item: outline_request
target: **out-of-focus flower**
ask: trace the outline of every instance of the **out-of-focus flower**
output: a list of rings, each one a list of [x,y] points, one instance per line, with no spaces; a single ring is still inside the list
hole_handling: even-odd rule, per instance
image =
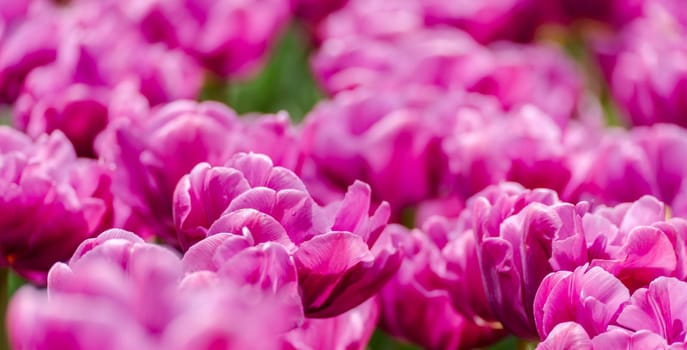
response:
[[[199,93],[202,80],[202,72],[192,59],[181,52],[166,49],[161,45],[152,45],[146,42],[130,23],[121,15],[105,4],[86,2],[70,6],[61,18],[60,27],[61,34],[55,62],[35,69],[29,73],[15,107],[15,124],[32,136],[59,129],[74,143],[78,154],[86,156],[94,156],[93,143],[96,137],[116,115],[111,115],[110,107],[115,90],[122,84],[135,85],[136,89],[152,106],[182,98],[195,98]]]
[[[112,195],[110,191],[111,175],[104,166],[92,160],[78,159],[69,141],[59,132],[41,136],[33,143],[27,136],[7,127],[0,127],[0,210],[3,214],[0,219],[0,249],[2,256],[2,264],[10,266],[23,276],[36,283],[44,283],[47,270],[57,261],[67,259],[83,240],[112,225]]]
[[[316,35],[321,22],[337,10],[344,6],[349,0],[294,0],[295,6],[295,16],[303,20],[308,26],[312,34]]]
[[[531,106],[527,106],[505,115],[457,115],[456,130],[444,140],[443,147],[449,162],[452,184],[461,195],[467,197],[483,189],[489,185],[505,181],[517,182],[528,188],[549,188],[559,191],[565,188],[571,176],[567,155],[574,149],[574,145],[568,145],[568,134],[538,109]]]
[[[587,334],[592,337],[605,332],[610,324],[614,324],[622,307],[630,299],[630,294],[627,288],[614,276],[600,268],[583,265],[572,272],[566,271],[560,271],[549,274],[542,282],[537,292],[534,303],[534,314],[538,332],[541,339],[546,339],[558,324],[573,321],[583,327]]]
[[[181,259],[167,248],[145,243],[131,232],[112,230],[101,234],[98,238],[84,242],[69,264],[58,263],[51,269],[47,293],[27,287],[19,291],[12,301],[9,310],[9,332],[12,345],[18,349],[63,349],[67,348],[90,349],[211,349],[217,347],[243,349],[273,349],[278,345],[281,334],[297,325],[302,315],[276,293],[251,284],[236,285],[227,279],[202,273],[183,274]]]
[[[241,76],[255,71],[264,58],[270,46],[282,30],[292,11],[292,0],[262,0],[258,1],[238,0],[207,1],[197,0],[158,0],[140,1],[134,0],[122,2],[123,11],[140,25],[140,29],[149,40],[163,42],[172,47],[178,47],[194,57],[207,68],[222,76]]]
[[[204,233],[211,238],[219,234],[225,234],[213,240],[205,240],[190,249],[202,250],[206,260],[213,263],[201,264],[205,270],[217,270],[217,255],[224,251],[234,251],[242,247],[274,242],[288,251],[296,265],[299,285],[306,315],[310,317],[330,317],[343,313],[374,295],[395,272],[402,260],[393,234],[381,234],[389,217],[389,206],[384,202],[370,215],[370,187],[360,182],[352,184],[343,200],[323,207],[316,204],[296,175],[284,168],[274,166],[267,156],[254,154],[238,154],[224,167],[209,168],[205,165],[197,166],[190,176],[181,180],[176,195],[175,215],[183,235],[191,232],[192,236],[185,241],[192,242]],[[236,235],[244,237],[244,243],[237,245]],[[219,209],[222,205],[226,206],[222,213]]]
[[[572,178],[566,190],[561,193],[565,200],[587,200],[593,203],[610,205],[637,200],[644,195],[652,195],[669,205],[674,216],[687,216],[687,182],[685,178],[687,171],[687,163],[681,160],[681,154],[687,147],[687,134],[684,129],[674,125],[660,124],[649,127],[638,127],[629,131],[615,130],[607,133],[599,143],[591,143],[592,147],[584,151],[577,152],[569,158],[573,172]]]
[[[519,108],[527,104],[536,105],[560,125],[565,127],[571,118],[597,118],[585,95],[582,75],[571,61],[555,48],[502,43],[488,47],[479,45],[463,32],[446,28],[415,30],[389,39],[354,37],[331,38],[325,41],[313,60],[313,70],[326,90],[333,94],[358,87],[365,87],[378,90],[383,87],[400,87],[412,84],[427,85],[446,90],[465,90],[495,96],[505,109]]]
[[[642,0],[558,0],[553,1],[539,0],[535,0],[534,2],[538,11],[542,12],[543,17],[542,20],[564,24],[569,24],[572,22],[591,22],[598,26],[602,25],[611,29],[620,29],[626,24],[642,14],[643,4],[652,1]]]
[[[441,103],[459,108],[464,97],[452,95],[440,101],[433,90],[428,91],[408,89],[383,92],[368,90],[358,90],[337,95],[333,100],[319,104],[307,117],[302,133],[303,151],[306,157],[314,163],[315,170],[320,176],[319,180],[330,182],[342,192],[351,182],[359,179],[370,184],[376,201],[387,200],[391,205],[396,218],[402,210],[419,202],[436,196],[440,190],[441,178],[445,173],[444,158],[440,148],[441,135],[437,130],[441,120],[456,110],[450,107],[442,108]]]
[[[25,77],[35,68],[47,64],[56,59],[59,42],[59,13],[53,8],[40,1],[7,1],[0,4],[0,103],[13,103],[20,93]]]
[[[617,37],[599,42],[596,46],[602,70],[608,80],[612,94],[631,124],[636,125],[650,125],[655,123],[666,122],[687,126],[687,107],[684,102],[687,97],[687,42],[683,39],[687,33],[687,18],[681,16],[683,5],[681,1],[644,1],[644,16],[640,17],[626,26]]]
[[[382,311],[381,325],[389,334],[404,339],[427,349],[469,349],[495,341],[503,333],[498,330],[478,326],[455,309],[443,280],[446,269],[440,250],[449,237],[444,236],[436,237],[439,242],[434,242],[431,231],[426,233],[415,229],[411,232],[399,226],[387,226],[387,230],[398,230],[404,239],[402,244],[407,256],[397,274],[381,291]],[[465,288],[474,288],[477,286],[471,285]]]
[[[357,178],[370,183],[375,199],[389,201],[392,207],[392,220],[399,221],[407,210],[416,208],[431,201],[453,200],[460,207],[461,201],[489,186],[504,181],[518,182],[529,188],[543,187],[561,191],[568,187],[573,174],[571,154],[589,148],[587,138],[592,139],[600,131],[595,125],[570,120],[564,129],[536,107],[528,104],[505,112],[494,97],[478,94],[461,92],[454,90],[443,94],[433,86],[411,85],[406,87],[371,89],[362,87],[337,94],[332,100],[319,104],[306,120],[302,135],[303,151],[313,167],[308,170],[318,175],[305,183],[322,183],[340,191]],[[318,198],[323,191],[314,191]],[[400,170],[405,176],[398,176]]]
[[[223,164],[235,153],[241,151],[264,152],[273,157],[278,164],[296,168],[300,160],[295,143],[295,137],[285,114],[248,118],[239,120],[234,111],[223,105],[213,102],[176,101],[155,110],[148,119],[139,123],[122,123],[112,128],[99,144],[99,153],[108,161],[116,165],[115,186],[119,195],[132,211],[129,222],[120,223],[127,227],[140,227],[138,232],[146,236],[154,234],[176,245],[172,215],[172,199],[174,190],[180,178],[200,162],[207,162],[213,165]]]
[[[306,319],[300,327],[285,334],[282,349],[287,350],[314,350],[321,349],[344,350],[365,350],[376,327],[379,316],[379,303],[377,298],[373,298],[360,305],[338,316],[324,319]]]
[[[348,0],[346,5],[323,21],[318,35],[325,39],[352,36],[369,36],[386,37],[421,30],[428,27],[453,26],[467,32],[476,40],[484,43],[500,40],[529,41],[533,38],[538,22],[539,13],[535,11],[535,1],[529,0],[482,1],[469,3],[457,1],[425,0],[405,0],[392,2],[380,0]]]

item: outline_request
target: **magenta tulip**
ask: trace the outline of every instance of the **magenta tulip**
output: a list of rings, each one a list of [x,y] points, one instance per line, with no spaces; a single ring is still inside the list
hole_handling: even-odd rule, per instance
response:
[[[111,175],[107,169],[95,161],[77,158],[69,141],[59,132],[41,136],[33,143],[27,136],[7,127],[0,127],[0,210],[3,214],[0,220],[0,249],[2,256],[2,264],[12,268],[33,282],[40,284],[45,283],[46,273],[53,263],[67,259],[82,241],[111,226],[113,218],[113,199],[110,191]]]

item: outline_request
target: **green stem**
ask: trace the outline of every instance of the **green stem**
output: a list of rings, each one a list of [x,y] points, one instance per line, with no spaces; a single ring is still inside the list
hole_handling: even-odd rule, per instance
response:
[[[537,343],[522,339],[517,339],[515,349],[518,350],[533,350],[537,347]]]
[[[5,323],[6,319],[7,306],[9,302],[10,293],[9,288],[9,283],[10,273],[9,268],[5,267],[0,268],[0,350],[8,350],[11,348],[9,346],[7,332]]]

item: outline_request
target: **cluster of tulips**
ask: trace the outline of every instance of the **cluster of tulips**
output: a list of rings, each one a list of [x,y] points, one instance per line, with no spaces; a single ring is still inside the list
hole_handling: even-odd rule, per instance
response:
[[[680,0],[162,0],[0,0],[0,110],[7,125],[0,125],[0,265],[7,272],[0,277],[27,283],[6,300],[5,333],[12,349],[173,350],[209,349],[376,350],[410,346],[445,350],[516,346],[535,349],[687,349],[687,128],[687,4]],[[241,115],[221,101],[199,101],[208,89],[237,85],[259,73],[281,34],[295,25],[307,35],[311,73],[326,96],[297,123],[285,112],[256,111]]]

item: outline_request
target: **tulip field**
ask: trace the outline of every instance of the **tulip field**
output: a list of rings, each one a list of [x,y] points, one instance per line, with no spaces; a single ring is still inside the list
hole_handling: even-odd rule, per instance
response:
[[[0,0],[0,346],[0,350],[411,350],[574,350],[687,350],[687,1],[675,0]]]

